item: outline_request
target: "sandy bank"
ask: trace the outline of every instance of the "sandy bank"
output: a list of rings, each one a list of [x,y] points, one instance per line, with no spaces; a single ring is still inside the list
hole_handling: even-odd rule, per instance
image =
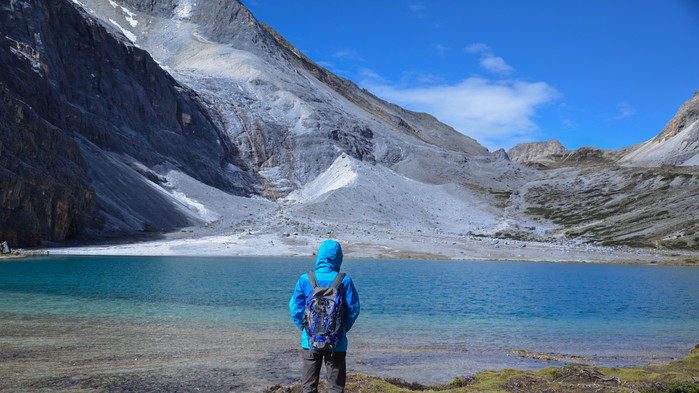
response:
[[[432,234],[400,234],[384,232],[366,232],[328,233],[323,236],[318,235],[245,231],[220,235],[207,235],[195,230],[185,230],[165,235],[159,240],[46,249],[53,255],[113,255],[206,256],[282,256],[309,257],[313,255],[322,241],[329,237],[341,242],[346,258],[359,258],[475,260],[559,262],[634,264],[683,265],[692,266],[699,265],[699,252],[655,250],[596,246],[571,243],[530,242],[479,237]]]

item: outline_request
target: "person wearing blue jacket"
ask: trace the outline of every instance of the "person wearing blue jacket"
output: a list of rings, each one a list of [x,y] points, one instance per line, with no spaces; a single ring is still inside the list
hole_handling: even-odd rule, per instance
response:
[[[339,293],[343,295],[342,326],[343,330],[341,339],[333,350],[320,350],[310,348],[308,337],[304,328],[303,319],[306,304],[313,291],[307,274],[303,274],[298,280],[289,305],[292,318],[297,327],[302,330],[302,338],[301,342],[303,358],[302,380],[304,393],[316,393],[318,385],[321,366],[325,363],[329,392],[344,392],[346,377],[346,354],[348,343],[346,334],[352,327],[360,312],[360,306],[358,294],[350,277],[346,275],[342,280]],[[321,245],[318,251],[314,272],[319,286],[330,286],[339,272],[343,257],[342,250],[340,244],[333,240],[326,240]]]

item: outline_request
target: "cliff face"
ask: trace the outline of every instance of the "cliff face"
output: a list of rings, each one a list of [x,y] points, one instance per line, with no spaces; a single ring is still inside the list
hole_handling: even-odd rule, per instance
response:
[[[42,240],[62,240],[69,236],[89,229],[101,227],[102,221],[100,217],[94,190],[89,183],[86,165],[75,142],[60,129],[45,121],[36,110],[22,101],[22,97],[3,83],[0,91],[0,202],[2,207],[0,225],[0,237],[15,246],[37,245]],[[13,58],[4,57],[5,52],[0,50],[2,72],[10,72],[2,67],[12,65]]]
[[[562,154],[568,151],[557,139],[552,139],[551,141],[545,142],[522,143],[517,145],[506,152],[511,160],[520,164],[541,162],[550,160],[553,155]]]
[[[57,107],[64,105],[58,93],[60,75],[53,75],[59,67],[44,51],[51,42],[45,42],[43,36],[48,33],[45,25],[31,23],[32,19],[46,19],[46,8],[41,9],[29,4],[4,3],[0,9],[3,36],[0,40],[0,198],[2,204],[2,219],[0,223],[0,237],[15,246],[38,245],[41,239],[60,240],[87,229],[99,228],[102,223],[93,187],[89,184],[86,164],[75,141],[55,120],[64,121]]]
[[[0,175],[2,210],[1,238],[9,240],[13,246],[36,246],[40,240],[60,241],[74,234],[103,230],[119,233],[133,231],[169,229],[197,221],[177,209],[152,185],[157,178],[152,169],[175,168],[212,186],[240,195],[253,193],[254,179],[246,173],[235,146],[221,136],[220,121],[201,109],[200,98],[181,86],[158,66],[146,52],[115,39],[113,33],[65,0],[36,0],[4,3],[0,8],[2,35],[0,39],[0,112],[0,137],[2,168]],[[134,198],[119,194],[127,183],[133,188],[127,193],[138,197]],[[105,216],[109,225],[105,228]]]

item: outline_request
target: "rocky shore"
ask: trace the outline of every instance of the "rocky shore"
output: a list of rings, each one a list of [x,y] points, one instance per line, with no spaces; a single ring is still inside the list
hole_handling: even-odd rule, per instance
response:
[[[49,251],[45,250],[27,250],[20,248],[11,248],[6,241],[1,243],[0,244],[0,258],[12,258],[23,257],[40,256],[49,255]]]
[[[566,242],[544,242],[524,241],[461,235],[419,233],[415,234],[394,232],[377,228],[369,233],[352,231],[315,234],[261,230],[255,231],[251,230],[217,235],[209,234],[199,228],[164,235],[159,240],[43,249],[53,254],[76,255],[142,255],[179,256],[278,256],[311,257],[323,239],[334,238],[342,244],[346,257],[355,258],[470,260],[555,262],[631,264],[699,266],[699,252],[632,248],[620,246],[612,247]]]
[[[626,392],[670,393],[692,393],[699,392],[699,343],[685,359],[677,360],[665,365],[641,367],[599,367],[587,365],[583,363],[572,363],[562,366],[550,367],[535,371],[509,369],[496,371],[492,370],[469,375],[458,376],[450,383],[429,386],[392,378],[377,378],[359,374],[349,375],[346,389],[347,393],[372,392],[392,393],[421,391],[468,392],[488,393],[493,392],[545,392],[552,393],[565,392],[569,393]],[[299,393],[303,391],[300,382],[287,386],[276,385],[267,388],[264,393]],[[325,388],[325,382],[321,381],[320,389]]]

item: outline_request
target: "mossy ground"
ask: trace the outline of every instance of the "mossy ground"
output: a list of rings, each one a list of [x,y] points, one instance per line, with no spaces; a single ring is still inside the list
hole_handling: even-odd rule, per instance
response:
[[[669,364],[643,367],[606,367],[571,364],[560,367],[550,367],[535,371],[507,369],[495,371],[484,371],[468,377],[456,377],[452,383],[429,386],[392,379],[384,379],[358,374],[349,375],[345,392],[351,393],[402,393],[419,391],[424,393],[435,392],[521,393],[534,392],[556,393],[561,392],[626,392],[649,393],[699,393],[699,345],[684,359],[675,361]],[[267,393],[296,393],[302,391],[300,383],[285,387],[275,386],[267,389]],[[324,391],[325,385],[321,381],[320,392]]]

